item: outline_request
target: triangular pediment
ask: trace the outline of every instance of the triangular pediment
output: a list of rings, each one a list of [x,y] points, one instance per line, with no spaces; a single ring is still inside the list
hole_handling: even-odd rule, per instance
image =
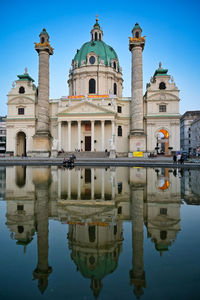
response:
[[[159,93],[161,92],[155,92],[148,96],[147,101],[150,100],[179,100],[179,98],[175,95],[172,93],[168,92],[162,93],[163,92]]]
[[[18,97],[20,96],[13,98],[8,100],[8,104],[23,105],[29,104],[33,104],[34,102],[34,100],[28,97]]]
[[[98,114],[115,115],[115,112],[109,110],[99,105],[98,105],[91,103],[85,101],[85,102],[80,103],[75,105],[71,105],[70,107],[66,108],[62,111],[57,114],[57,116],[70,115],[78,115],[82,114],[84,115],[88,114],[89,115],[94,114],[92,115]]]

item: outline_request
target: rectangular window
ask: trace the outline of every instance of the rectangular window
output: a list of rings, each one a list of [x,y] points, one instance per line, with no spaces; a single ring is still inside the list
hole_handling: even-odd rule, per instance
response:
[[[163,215],[167,215],[167,208],[160,208],[160,214]]]
[[[159,112],[166,112],[166,105],[159,105]]]
[[[18,108],[18,115],[24,115],[24,108]]]
[[[24,205],[17,205],[17,210],[19,211],[23,211],[24,207]]]
[[[117,106],[117,109],[118,113],[122,113],[122,107],[121,106]]]

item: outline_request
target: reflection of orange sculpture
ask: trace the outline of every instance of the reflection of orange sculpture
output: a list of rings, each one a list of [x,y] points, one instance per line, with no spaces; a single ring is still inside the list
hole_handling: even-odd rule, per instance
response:
[[[160,187],[159,185],[159,188],[161,190],[165,190],[169,188],[170,184],[169,180],[165,180],[165,184],[164,182],[163,186]]]
[[[167,130],[163,129],[162,129],[158,131],[162,133],[163,133],[163,134],[166,139],[169,138],[169,134]]]

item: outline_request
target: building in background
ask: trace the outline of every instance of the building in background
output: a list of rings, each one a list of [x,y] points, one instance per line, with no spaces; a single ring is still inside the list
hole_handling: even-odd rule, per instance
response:
[[[54,53],[49,41],[49,35],[44,28],[40,34],[40,42],[35,44],[35,49],[39,56],[39,72],[38,89],[34,84],[26,69],[24,74],[18,75],[18,79],[13,84],[12,88],[8,94],[7,138],[7,153],[22,156],[40,156],[44,157],[57,156],[60,151],[70,152],[74,150],[96,152],[105,152],[109,151],[112,156],[131,156],[139,154],[145,156],[152,152],[165,155],[171,154],[171,150],[175,151],[180,150],[180,134],[179,91],[167,69],[163,69],[161,63],[148,84],[145,96],[143,94],[143,72],[142,55],[145,44],[145,37],[141,36],[142,30],[137,22],[132,31],[132,37],[129,37],[129,49],[132,55],[131,66],[132,73],[131,88],[131,97],[122,97],[123,85],[122,69],[117,54],[114,49],[103,41],[103,31],[97,20],[91,31],[91,38],[89,42],[84,43],[74,56],[69,74],[69,96],[58,99],[49,99],[49,57]]]
[[[196,110],[198,111],[186,111],[182,116],[180,122],[180,142],[181,150],[187,152],[188,154],[193,152],[192,139],[192,128],[195,128],[198,126],[196,125],[195,125],[192,127],[192,122],[197,119],[200,118],[200,110]],[[196,146],[196,142],[194,141],[193,142]],[[193,129],[195,130],[197,129]]]
[[[4,155],[6,151],[6,120],[5,122],[6,118],[7,117],[4,117],[0,116],[0,156]]]
[[[196,156],[200,156],[200,116],[198,119],[194,120],[191,124],[191,135],[192,139],[191,141],[193,155],[194,153]]]

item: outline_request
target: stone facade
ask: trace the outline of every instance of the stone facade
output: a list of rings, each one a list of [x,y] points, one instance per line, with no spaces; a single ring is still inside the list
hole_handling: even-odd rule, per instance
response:
[[[173,78],[167,74],[168,70],[162,68],[161,63],[150,81],[147,85],[147,89],[144,98],[145,124],[145,131],[147,135],[147,151],[150,152],[156,148],[157,153],[162,153],[169,154],[173,151],[177,151],[180,150],[180,129],[179,98],[179,91],[175,83]]]
[[[191,123],[191,142],[192,150],[193,154],[197,154],[195,155],[200,156],[200,118],[199,118],[195,120]]]
[[[0,156],[5,154],[6,150],[6,117],[4,117],[0,116]]]
[[[186,111],[182,116],[180,122],[180,138],[181,150],[187,152],[189,155],[189,153],[193,153],[193,148],[196,149],[198,142],[199,138],[198,137],[196,142],[195,140],[196,136],[198,136],[197,130],[199,122],[195,123],[193,127],[192,126],[193,121],[200,118],[200,111]],[[194,128],[194,132],[192,134],[192,128]],[[192,135],[194,136],[192,139]]]
[[[142,54],[146,38],[141,37],[142,30],[137,23],[133,29],[129,45],[132,55],[132,93],[130,98],[122,97],[123,81],[122,72],[116,52],[102,40],[103,32],[97,20],[91,32],[91,41],[84,44],[76,54],[72,62],[72,68],[69,73],[69,96],[58,99],[49,99],[49,55],[54,54],[49,42],[49,36],[44,28],[40,35],[40,43],[34,45],[39,55],[39,85],[37,90],[32,79],[28,74],[27,69],[23,75],[18,75],[19,79],[14,84],[8,95],[7,140],[7,152],[15,155],[42,156],[57,156],[59,151],[99,151],[103,152],[109,151],[118,155],[133,156],[133,151],[140,151],[144,156],[151,152],[168,155],[173,151],[180,150],[179,137],[179,92],[172,78],[161,65],[155,73],[147,87],[145,95],[143,97],[143,77]],[[164,88],[160,87],[164,84]]]

